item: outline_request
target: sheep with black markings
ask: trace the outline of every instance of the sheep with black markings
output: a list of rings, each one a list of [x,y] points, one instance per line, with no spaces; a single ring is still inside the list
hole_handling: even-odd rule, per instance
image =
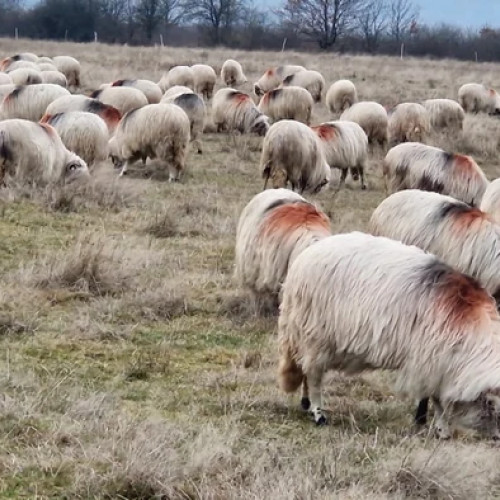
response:
[[[290,86],[273,90],[266,93],[261,99],[258,107],[260,111],[274,121],[285,119],[296,120],[306,124],[310,124],[312,110],[314,103],[313,98],[307,90],[301,87]]]
[[[215,86],[217,77],[215,71],[211,66],[203,64],[198,64],[191,66],[194,78],[194,89],[195,93],[201,95],[207,100],[211,99],[213,95],[213,91]]]
[[[188,66],[175,66],[170,69],[168,73],[164,74],[158,83],[159,87],[161,88],[162,92],[164,92],[174,85],[180,85],[188,87],[194,90],[194,74],[192,69]]]
[[[363,101],[354,104],[342,113],[339,120],[356,122],[362,127],[366,134],[370,143],[377,143],[384,147],[388,141],[388,117],[387,112],[383,106],[375,102]]]
[[[358,101],[357,91],[355,85],[349,80],[338,80],[331,85],[328,90],[326,96],[326,104],[331,113],[342,113]]]
[[[478,113],[482,112],[490,114],[500,114],[500,97],[496,91],[481,84],[473,83],[462,85],[458,92],[459,103],[466,112],[473,113]]]
[[[290,86],[301,87],[307,90],[313,98],[314,102],[320,102],[322,97],[322,93],[325,86],[325,81],[322,75],[318,71],[304,70],[285,77],[280,87],[288,87]]]
[[[448,129],[458,131],[462,130],[465,117],[465,113],[461,105],[456,101],[449,99],[429,99],[424,102],[423,105],[430,115],[430,122],[432,127],[437,130],[444,129]]]
[[[38,70],[33,69],[29,68],[19,68],[8,73],[11,79],[13,84],[20,86],[21,85],[30,85],[43,83],[42,80],[42,73]]]
[[[275,189],[264,191],[254,196],[242,211],[237,227],[235,253],[235,278],[240,286],[250,291],[260,312],[270,309],[276,313],[280,289],[290,265],[299,253],[320,239],[331,234],[330,221],[324,213],[295,192],[285,189]]]
[[[144,93],[137,89],[132,87],[119,87],[121,86],[114,87],[110,86],[103,89],[97,90],[91,94],[91,98],[96,99],[103,103],[114,107],[123,115],[129,111],[142,107],[148,104],[148,101]]]
[[[7,175],[21,181],[43,185],[55,183],[69,183],[89,176],[88,167],[84,161],[65,147],[55,129],[49,125],[36,123],[30,121],[18,119],[0,121],[0,182],[4,182]]]
[[[124,115],[117,128],[115,134],[109,142],[109,151],[115,167],[121,167],[121,175],[125,174],[129,164],[141,158],[147,157],[160,160],[168,166],[169,174],[169,181],[178,181],[184,169],[187,150],[190,138],[190,124],[187,115],[180,107],[173,104],[160,103],[148,105],[131,111]]]
[[[323,148],[318,137],[307,125],[293,120],[282,120],[271,126],[264,139],[260,163],[260,169],[265,180],[265,188],[270,178],[274,188],[286,187],[290,183],[293,191],[297,189],[300,193],[307,191],[315,193],[320,191],[322,187],[330,182],[331,172],[325,158]]]
[[[303,66],[293,65],[285,65],[283,66],[269,68],[259,80],[254,85],[254,92],[257,96],[261,96],[268,92],[277,88],[280,86],[284,79],[293,74],[306,70]]]
[[[239,86],[247,82],[247,79],[243,71],[241,64],[237,61],[231,59],[227,59],[223,64],[221,71],[221,78],[225,85],[229,87]]]
[[[407,189],[418,189],[446,194],[471,205],[478,206],[488,185],[488,181],[482,170],[470,156],[449,153],[437,148],[417,143],[405,143],[394,147],[387,154],[383,163],[383,175],[390,193]]]
[[[38,62],[38,58],[35,54],[29,53],[22,53],[9,57],[5,58],[0,61],[0,71],[4,71],[8,69],[12,64],[18,61],[28,61],[34,63]]]
[[[396,371],[398,392],[418,400],[433,399],[437,417],[435,427],[438,438],[450,438],[455,426],[463,425],[495,438],[499,438],[498,419],[500,407],[500,320],[493,299],[473,278],[455,271],[436,257],[413,246],[407,246],[389,239],[356,232],[324,238],[303,251],[290,266],[283,287],[283,296],[278,326],[278,339],[280,352],[279,375],[280,387],[287,392],[295,392],[302,384],[302,407],[311,411],[317,425],[326,423],[321,393],[324,374],[331,369],[353,375],[368,370],[383,369]]]
[[[417,103],[401,103],[394,108],[389,114],[388,129],[390,143],[393,145],[405,142],[424,142],[430,132],[431,127],[430,122],[430,116],[425,107]]]

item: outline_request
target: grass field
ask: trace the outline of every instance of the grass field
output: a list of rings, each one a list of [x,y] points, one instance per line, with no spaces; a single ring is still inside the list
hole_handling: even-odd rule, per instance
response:
[[[450,442],[439,442],[429,433],[416,434],[411,426],[414,402],[398,398],[391,390],[391,374],[377,373],[351,379],[332,373],[324,395],[331,425],[318,429],[299,409],[299,397],[284,396],[276,387],[276,318],[259,318],[254,314],[247,296],[232,281],[235,230],[241,208],[263,187],[258,169],[261,138],[204,134],[204,155],[189,154],[187,175],[181,184],[169,184],[151,167],[131,171],[128,178],[117,179],[110,162],[102,166],[89,187],[39,190],[16,186],[0,191],[0,340],[0,498],[213,499],[405,498],[464,499],[500,497],[500,457],[493,444],[464,434]],[[0,56],[26,51],[48,55],[69,54],[82,61],[84,91],[117,78],[146,78],[158,81],[163,71],[175,64],[211,63],[217,71],[228,56],[240,60],[249,79],[246,91],[267,67],[286,62],[321,71],[328,83],[340,78],[353,79],[362,100],[375,100],[387,106],[434,97],[456,98],[459,85],[478,80],[500,88],[500,65],[322,54],[243,52],[224,50],[117,47],[0,39]],[[372,211],[383,198],[379,151],[370,160],[366,193],[353,183],[334,197],[332,188],[313,198],[330,215],[334,232],[364,230]],[[491,180],[500,174],[500,121],[484,117],[467,117],[463,136],[433,136],[432,144],[473,155]],[[315,105],[314,123],[330,118],[324,105]]]

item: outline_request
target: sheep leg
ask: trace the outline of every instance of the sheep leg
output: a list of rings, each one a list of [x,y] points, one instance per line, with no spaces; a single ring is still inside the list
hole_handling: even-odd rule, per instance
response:
[[[123,166],[119,175],[119,177],[121,177],[127,174],[128,162],[129,161],[126,161]]]
[[[361,188],[362,190],[366,190],[366,186],[364,176],[364,167],[359,165],[358,170],[360,176]]]
[[[451,433],[448,421],[446,417],[446,412],[438,398],[432,398],[434,406],[436,418],[435,429],[436,434],[438,438],[443,439],[448,439],[451,437]]]
[[[339,190],[345,183],[345,181],[348,173],[348,169],[342,169],[341,172],[341,176],[339,184]]]
[[[308,382],[310,394],[310,399],[311,405],[310,410],[313,416],[316,425],[326,425],[326,418],[323,414],[321,409],[322,405],[321,389],[322,379],[323,374],[318,370],[313,371],[306,374]]]
[[[419,402],[415,416],[415,420],[414,420],[416,425],[421,426],[426,425],[427,421],[427,417],[428,409],[429,398],[424,398]]]
[[[304,376],[302,384],[302,385],[301,408],[306,411],[309,410],[311,406],[311,402],[309,396],[309,390],[306,376]]]

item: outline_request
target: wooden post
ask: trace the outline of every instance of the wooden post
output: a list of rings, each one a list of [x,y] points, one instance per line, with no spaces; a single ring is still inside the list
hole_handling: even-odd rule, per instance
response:
[[[94,32],[94,42],[97,43],[98,43],[98,33],[96,32]]]
[[[286,45],[287,42],[287,38],[285,37],[283,41],[282,48],[281,52],[284,52]]]
[[[64,36],[65,42],[66,42],[68,38],[68,29],[66,29],[65,32],[65,38]]]
[[[15,31],[15,39],[18,40],[18,29],[16,26]]]
[[[477,51],[474,52],[475,56],[475,61],[477,64],[478,60],[478,55]]]
[[[402,61],[404,57],[404,43],[401,44],[401,48],[400,57]]]
[[[164,35],[160,34],[160,43],[161,47],[164,47],[163,36]]]

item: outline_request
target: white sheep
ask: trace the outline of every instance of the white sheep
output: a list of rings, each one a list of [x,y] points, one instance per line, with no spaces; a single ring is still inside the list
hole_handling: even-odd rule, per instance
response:
[[[313,98],[307,90],[301,87],[290,86],[288,87],[280,88],[267,92],[261,99],[258,107],[260,111],[274,121],[285,119],[296,120],[306,124],[310,123],[312,110],[314,103]]]
[[[160,102],[165,103],[172,103],[183,109],[186,113],[190,122],[190,140],[197,149],[198,154],[202,154],[202,146],[199,137],[203,132],[205,123],[206,112],[205,105],[202,98],[188,89],[190,92],[181,92],[177,94],[165,94]]]
[[[463,127],[463,123],[465,118],[465,113],[461,105],[456,101],[449,99],[431,99],[424,101],[423,105],[430,115],[431,126],[436,130],[443,129],[447,129],[461,131]]]
[[[357,91],[355,85],[349,80],[338,80],[331,85],[328,90],[326,96],[326,104],[331,113],[342,113],[358,101]]]
[[[375,102],[363,101],[354,104],[343,112],[340,118],[343,121],[352,121],[357,123],[362,127],[366,134],[370,143],[377,143],[384,147],[388,141],[388,117],[387,112],[383,106]]]
[[[81,66],[78,60],[72,57],[68,56],[55,56],[53,59],[53,63],[59,71],[65,75],[67,80],[68,86],[73,87],[79,87],[81,84],[80,74],[81,72]]]
[[[271,126],[264,139],[260,165],[260,169],[265,180],[265,188],[270,177],[274,188],[285,187],[290,183],[293,191],[297,189],[300,193],[307,191],[315,193],[330,181],[331,175],[330,168],[327,164],[322,146],[317,136],[306,124],[292,120],[282,120]]]
[[[108,150],[109,132],[106,123],[96,114],[80,111],[68,112],[44,117],[44,122],[55,128],[66,148],[75,153],[86,162],[89,168],[91,168],[98,163],[105,161],[108,157]]]
[[[91,94],[91,98],[96,99],[103,103],[114,107],[123,115],[134,109],[142,107],[148,104],[148,101],[143,92],[135,88],[129,87],[119,87],[121,86],[113,87],[111,86],[103,89],[97,90]]]
[[[495,223],[500,224],[500,179],[494,179],[488,186],[484,194],[480,205],[480,209],[488,214],[495,222]]]
[[[47,63],[52,64],[54,64],[53,59],[47,56],[41,56],[36,60],[37,64]]]
[[[215,95],[212,102],[212,108],[213,120],[219,133],[224,130],[229,131],[237,131],[241,133],[255,133],[261,136],[265,135],[269,127],[269,120],[255,105],[252,99],[248,94],[229,88],[225,88],[219,90]]]
[[[49,83],[58,85],[65,88],[67,87],[67,80],[64,74],[58,71],[42,71],[41,75],[43,83]]]
[[[213,95],[214,86],[215,86],[217,77],[214,69],[210,66],[203,64],[198,64],[191,66],[194,78],[194,92],[202,96],[207,100],[211,99]]]
[[[5,182],[5,176],[8,175],[20,181],[43,185],[62,182],[67,183],[89,176],[88,167],[80,157],[66,149],[54,128],[46,124],[41,124],[19,119],[12,119],[0,121],[0,168],[1,182]]]
[[[368,139],[362,128],[356,122],[340,121],[334,121],[311,127],[318,137],[323,147],[326,161],[331,168],[336,168],[341,170],[340,188],[344,183],[349,169],[354,180],[360,179],[361,189],[366,189],[364,178],[364,172],[367,165],[368,151]]]
[[[137,80],[119,80],[112,82],[110,86],[115,87],[129,87],[134,88],[142,92],[146,97],[149,104],[155,104],[160,102],[162,97],[162,92],[159,86],[155,83],[149,80],[139,79]]]
[[[285,65],[283,66],[269,68],[259,80],[254,85],[254,93],[258,96],[260,96],[279,87],[285,78],[298,72],[307,70],[303,66],[293,65]]]
[[[8,69],[12,64],[18,61],[28,61],[34,63],[38,62],[38,58],[35,54],[29,53],[18,54],[10,57],[5,58],[0,61],[0,71],[4,71]]]
[[[33,85],[21,86],[15,88],[11,93],[5,96],[0,106],[0,118],[6,119],[13,118],[17,118],[35,121],[39,121],[45,113],[47,106],[59,97],[66,96],[70,94],[68,90],[58,85],[50,84],[37,84]]]
[[[500,97],[496,91],[481,84],[472,83],[461,86],[458,93],[459,103],[466,112],[475,113],[483,112],[490,114],[500,114]]]
[[[243,71],[241,64],[237,61],[229,59],[223,63],[221,71],[221,79],[226,86],[230,87],[239,86],[247,82],[247,79]]]
[[[437,148],[417,143],[405,143],[394,147],[387,154],[383,163],[383,174],[390,193],[407,189],[420,189],[449,195],[468,204],[478,206],[487,187],[488,181],[482,170],[470,156],[449,153]]]
[[[287,87],[292,86],[301,87],[307,90],[313,98],[314,102],[320,102],[322,97],[322,93],[325,86],[325,81],[322,75],[318,71],[304,70],[290,75],[283,79],[281,87]]]
[[[12,84],[12,80],[10,76],[6,73],[0,72],[0,86],[3,85]]]
[[[41,71],[41,70],[37,64],[33,62],[25,60],[19,60],[12,62],[5,71],[7,72],[11,72],[17,69],[25,68],[32,69],[37,71]]]
[[[189,66],[175,66],[170,69],[168,73],[164,74],[158,83],[159,87],[161,88],[162,92],[164,92],[174,85],[180,85],[188,87],[194,90],[194,74],[192,70]]]
[[[327,237],[304,250],[291,265],[283,286],[283,296],[278,327],[278,338],[280,350],[279,379],[283,390],[294,393],[302,383],[302,407],[311,411],[317,424],[327,423],[322,411],[322,379],[328,370],[338,370],[352,375],[368,370],[383,369],[396,371],[398,392],[419,400],[432,397],[436,411],[436,432],[440,438],[449,438],[453,427],[458,424],[498,437],[498,391],[500,387],[500,317],[490,296],[474,279],[459,273],[433,256],[419,249],[389,239],[356,232]],[[485,412],[489,400],[492,404],[491,412]]]
[[[44,72],[45,71],[58,71],[56,66],[52,63],[54,62],[38,62],[36,65],[40,71]]]
[[[416,103],[401,103],[394,108],[389,114],[388,129],[390,143],[393,145],[405,142],[424,142],[431,130],[430,117],[429,113],[423,105]]]
[[[179,85],[174,85],[176,86],[171,87],[164,92],[162,99],[166,99],[172,96],[183,94],[195,93],[194,92],[194,91],[188,87]]]
[[[277,311],[279,292],[289,267],[298,254],[306,248],[320,239],[331,234],[330,221],[324,213],[295,192],[285,189],[273,189],[264,191],[254,196],[242,211],[237,228],[235,252],[235,278],[240,286],[250,291],[255,301],[258,310],[262,312],[268,309]]]
[[[27,85],[38,84],[42,83],[42,72],[34,69],[28,68],[19,68],[8,73],[11,79],[13,84],[18,85]]]
[[[186,113],[179,107],[173,104],[165,104],[161,103],[148,105],[131,111],[124,115],[117,128],[115,134],[109,142],[109,151],[115,167],[122,167],[121,175],[125,174],[130,163],[145,157],[155,158],[167,164],[169,171],[169,181],[178,181],[185,165],[185,159],[190,138],[190,124]]]

